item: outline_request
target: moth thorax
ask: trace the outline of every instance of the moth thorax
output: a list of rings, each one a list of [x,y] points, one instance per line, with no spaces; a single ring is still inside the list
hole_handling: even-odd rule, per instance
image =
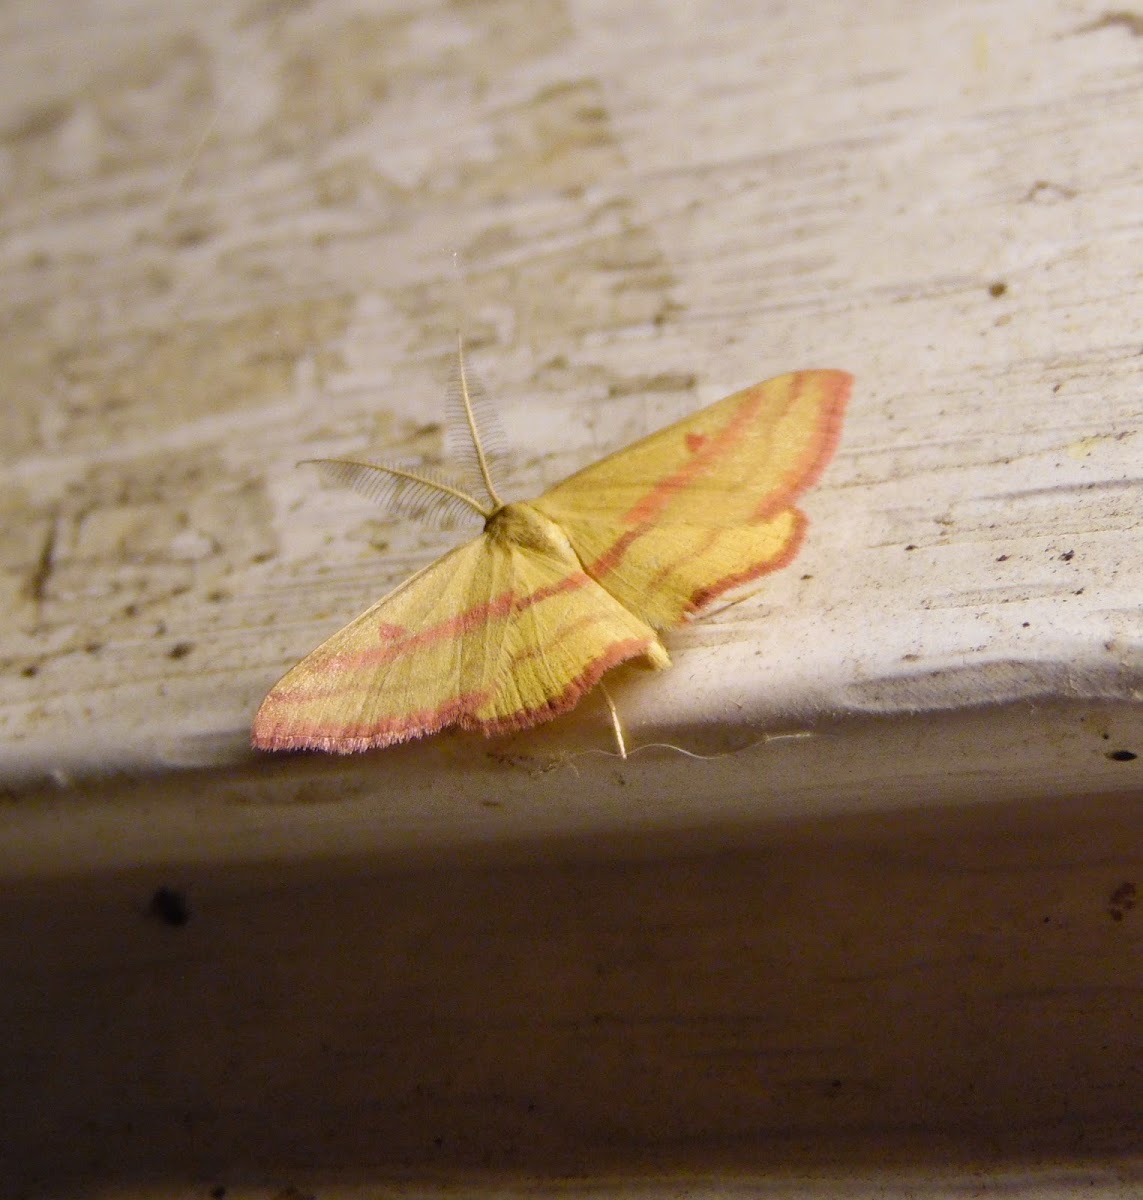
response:
[[[561,556],[575,555],[566,536],[560,527],[529,504],[520,502],[505,505],[498,509],[486,520],[485,531],[487,535],[519,547]]]

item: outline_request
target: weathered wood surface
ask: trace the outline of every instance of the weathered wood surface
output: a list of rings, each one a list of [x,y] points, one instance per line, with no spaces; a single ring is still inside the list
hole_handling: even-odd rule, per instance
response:
[[[655,1171],[708,1178],[711,1194],[906,1195],[1134,1196],[1141,1130],[1140,819],[1143,545],[1143,15],[1063,0],[774,4],[543,0],[352,4],[8,2],[0,19],[0,784],[0,869],[11,881],[0,944],[5,979],[0,1127],[31,1196],[73,1188],[181,1196],[281,1179],[365,1189],[404,1173],[517,1170],[517,1184],[570,1172],[610,1192],[673,1189]],[[448,542],[380,519],[358,498],[323,489],[295,460],[332,453],[439,454],[441,398],[458,315],[516,453],[520,495],[721,394],[796,366],[842,366],[858,383],[839,455],[805,505],[813,524],[801,558],[748,599],[675,635],[672,672],[615,686],[631,739],[729,755],[706,762],[659,751],[613,761],[599,703],[508,745],[449,738],[354,762],[257,760],[245,747],[250,715],[280,671]],[[185,930],[143,916],[159,883],[186,890],[193,915]]]
[[[72,4],[66,26],[29,3],[6,6],[4,93],[4,263],[2,732],[6,775],[84,775],[121,766],[235,761],[256,701],[281,670],[442,545],[440,537],[384,524],[357,498],[324,491],[295,459],[344,451],[439,452],[439,400],[459,306],[519,457],[521,493],[727,391],[794,366],[846,366],[859,382],[840,455],[808,505],[814,527],[802,559],[751,602],[675,638],[680,669],[625,699],[631,725],[651,729],[685,709],[696,726],[727,722],[728,699],[756,723],[837,710],[911,711],[1031,696],[1133,698],[1140,683],[1141,502],[1141,48],[1137,22],[1071,4],[708,6],[524,3],[253,8],[219,1],[205,5]],[[453,248],[463,263],[463,295],[451,283]]]

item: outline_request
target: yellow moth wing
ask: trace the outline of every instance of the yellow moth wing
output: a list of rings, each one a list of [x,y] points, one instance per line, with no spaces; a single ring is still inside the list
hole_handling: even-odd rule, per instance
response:
[[[454,725],[491,734],[524,728],[566,711],[611,667],[631,657],[646,656],[653,666],[667,665],[666,655],[653,630],[585,574],[562,533],[526,503],[501,508],[482,536],[454,550],[407,581],[313,651],[270,691],[254,719],[253,743],[263,749],[312,748],[345,753],[393,744]]]
[[[472,428],[490,506],[403,468],[366,467],[412,485],[436,488],[486,517],[485,533],[415,575],[325,642],[273,687],[254,718],[253,743],[263,749],[313,748],[344,753],[389,745],[455,725],[491,734],[525,728],[568,710],[611,666],[641,655],[654,667],[669,662],[656,633],[725,590],[788,563],[798,548],[806,522],[792,502],[816,478],[835,448],[851,378],[839,371],[809,371],[783,376],[737,393],[579,472],[530,503],[499,506]]]
[[[740,391],[584,469],[544,493],[532,504],[563,529],[587,572],[623,604],[656,628],[667,627],[723,592],[788,563],[800,545],[806,521],[792,503],[816,479],[835,449],[852,377],[841,371],[815,370],[787,374]]]

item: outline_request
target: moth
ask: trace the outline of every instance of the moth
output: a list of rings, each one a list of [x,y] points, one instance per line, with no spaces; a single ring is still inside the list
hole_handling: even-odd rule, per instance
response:
[[[460,486],[427,469],[344,460],[321,460],[327,475],[410,513],[435,506],[471,512],[483,520],[483,533],[415,574],[308,655],[270,690],[253,720],[252,745],[265,750],[314,749],[345,754],[388,746],[454,726],[491,735],[526,729],[571,709],[613,666],[636,658],[659,670],[671,664],[659,635],[729,590],[789,564],[802,544],[807,520],[793,502],[818,478],[835,449],[853,379],[841,370],[808,370],[786,374],[737,392],[575,473],[529,502],[502,502],[477,426],[472,383],[461,354],[456,393],[471,443],[471,487]]]

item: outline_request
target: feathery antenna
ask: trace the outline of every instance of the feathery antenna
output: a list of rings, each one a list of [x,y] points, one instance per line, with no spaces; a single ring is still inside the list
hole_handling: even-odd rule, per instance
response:
[[[444,527],[462,522],[474,513],[486,521],[495,509],[479,501],[435,469],[422,467],[413,468],[394,464],[379,464],[349,459],[309,459],[302,462],[315,464],[328,481],[351,489],[380,504],[394,515]]]
[[[466,487],[445,471],[417,464],[395,463],[377,463],[347,458],[301,460],[316,465],[329,482],[349,488],[382,505],[393,515],[444,527],[458,524],[475,514],[485,521],[503,504],[492,483],[490,459],[499,455],[486,453],[480,434],[476,411],[484,405],[483,390],[478,381],[469,377],[464,363],[462,335],[458,332],[458,364],[449,396],[450,424],[461,422],[469,435],[458,457],[470,478]],[[484,503],[474,495],[471,485],[478,485],[489,499]]]
[[[488,457],[485,452],[476,419],[472,392],[469,386],[469,379],[464,359],[462,334],[458,331],[457,338],[459,398],[471,440],[475,460],[482,484],[495,509],[502,507],[503,503],[496,491],[491,475]]]

